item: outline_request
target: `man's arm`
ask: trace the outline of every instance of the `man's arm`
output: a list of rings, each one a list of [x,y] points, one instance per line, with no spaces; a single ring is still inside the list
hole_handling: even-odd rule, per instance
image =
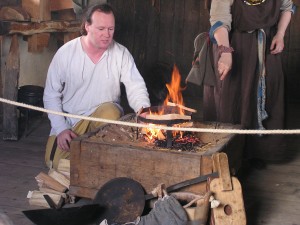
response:
[[[285,11],[281,13],[281,14],[278,25],[277,32],[273,39],[270,47],[271,53],[272,54],[277,54],[283,51],[284,47],[284,38],[286,30],[290,22],[292,13],[291,11]]]
[[[149,107],[150,105],[149,95],[143,78],[136,67],[134,60],[132,56],[127,49],[126,49],[123,55],[122,65],[121,76],[121,82],[123,82],[125,86],[127,95],[128,101],[131,107],[136,113],[140,111],[143,107]]]
[[[58,68],[60,68],[58,57],[59,56],[55,56],[50,64],[47,76],[44,93],[43,99],[45,108],[57,112],[63,112],[62,101],[62,95],[63,85],[61,82],[62,78],[60,76],[61,73]],[[52,130],[57,137],[57,144],[60,149],[65,150],[69,150],[70,141],[77,136],[72,130],[71,132],[71,126],[67,122],[64,116],[57,115],[49,113],[47,114],[51,124]]]

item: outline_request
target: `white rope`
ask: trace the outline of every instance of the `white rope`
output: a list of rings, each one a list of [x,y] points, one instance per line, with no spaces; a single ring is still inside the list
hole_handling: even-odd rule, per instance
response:
[[[156,125],[151,125],[139,123],[135,123],[116,120],[111,120],[99,118],[84,116],[77,115],[66,113],[49,110],[44,108],[13,101],[4,98],[0,98],[0,101],[7,104],[13,105],[30,109],[43,112],[62,116],[67,117],[74,118],[91,121],[115,124],[143,128],[149,128],[166,130],[181,131],[197,132],[208,133],[216,133],[239,134],[294,134],[300,134],[300,129],[288,130],[284,130],[280,129],[276,130],[251,130],[229,129],[223,129],[201,128],[196,128],[176,127],[172,127]]]

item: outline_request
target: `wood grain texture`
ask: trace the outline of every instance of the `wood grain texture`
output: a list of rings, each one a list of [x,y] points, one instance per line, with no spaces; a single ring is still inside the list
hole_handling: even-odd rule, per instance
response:
[[[9,52],[6,61],[5,71],[4,78],[3,97],[13,101],[17,101],[18,86],[18,82],[20,71],[20,60],[19,43],[17,35],[13,35],[11,39],[11,43]],[[3,107],[3,140],[18,140],[18,120],[17,107],[6,103]]]

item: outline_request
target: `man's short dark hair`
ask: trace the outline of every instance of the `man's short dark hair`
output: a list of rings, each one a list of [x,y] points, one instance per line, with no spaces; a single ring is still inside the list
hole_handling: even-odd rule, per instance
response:
[[[85,14],[82,21],[81,28],[81,34],[83,35],[87,35],[87,32],[85,28],[85,24],[86,22],[90,24],[92,24],[92,20],[91,18],[93,14],[95,11],[102,12],[106,14],[110,14],[111,13],[115,16],[114,10],[110,4],[104,3],[106,4],[100,4],[89,7],[85,13]]]

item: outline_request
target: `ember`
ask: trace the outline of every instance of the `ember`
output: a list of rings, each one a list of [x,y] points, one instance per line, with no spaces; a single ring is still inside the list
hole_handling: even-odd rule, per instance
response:
[[[192,135],[188,133],[184,134],[185,133],[181,131],[169,130],[165,131],[158,129],[152,128],[153,125],[163,125],[177,127],[192,127],[194,122],[191,122],[191,114],[197,110],[195,110],[184,106],[183,98],[181,91],[185,89],[180,86],[181,81],[181,77],[178,69],[176,65],[174,65],[171,82],[165,86],[168,88],[168,94],[162,106],[154,106],[143,109],[138,116],[138,122],[148,123],[148,127],[141,130],[141,132],[144,136],[144,140],[150,143],[154,143],[155,146],[186,151],[193,151],[195,147],[200,145],[200,141]]]
[[[164,139],[154,138],[152,141],[156,147],[164,148],[168,148],[182,151],[196,152],[196,147],[201,147],[205,145],[199,138],[195,137],[192,133],[187,132],[182,135],[179,135],[173,136],[172,140],[172,144],[171,147],[168,147],[168,143],[167,139]],[[144,135],[145,140],[149,141],[148,136]]]

